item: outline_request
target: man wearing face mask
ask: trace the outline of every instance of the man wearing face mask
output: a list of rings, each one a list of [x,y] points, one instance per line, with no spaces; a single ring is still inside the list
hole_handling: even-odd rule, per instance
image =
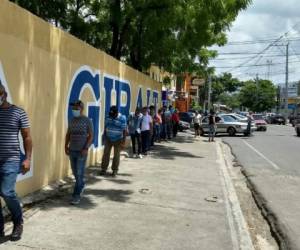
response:
[[[65,143],[65,153],[69,156],[72,170],[74,176],[76,181],[75,184],[71,202],[72,205],[79,205],[80,201],[85,185],[84,178],[85,167],[88,154],[88,150],[93,140],[93,126],[91,120],[87,117],[83,115],[84,105],[79,99],[77,102],[71,103],[73,118],[69,124],[66,136]]]
[[[104,132],[105,144],[104,151],[102,159],[101,170],[100,175],[105,175],[109,165],[111,149],[114,147],[114,156],[112,164],[112,176],[115,177],[118,173],[120,158],[120,154],[121,148],[125,146],[126,136],[126,130],[127,126],[126,117],[122,115],[118,112],[118,108],[115,106],[111,106],[109,114],[105,121],[105,128]]]
[[[21,170],[22,175],[26,173],[30,170],[30,165],[32,149],[32,141],[30,133],[30,126],[28,116],[24,110],[7,102],[7,93],[4,86],[2,85],[0,80],[0,194],[4,200],[12,216],[12,220],[14,225],[13,231],[11,235],[11,240],[14,241],[21,239],[23,231],[23,221],[22,210],[15,191],[17,176]],[[0,202],[0,237],[4,237],[4,220],[2,212],[2,206]],[[23,144],[25,151],[25,159],[21,159],[20,143],[18,137],[20,131],[23,139]]]

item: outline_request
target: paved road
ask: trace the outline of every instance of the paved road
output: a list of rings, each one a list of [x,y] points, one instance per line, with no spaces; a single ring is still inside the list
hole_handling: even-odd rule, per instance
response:
[[[229,144],[237,158],[238,162],[243,166],[250,181],[257,192],[263,205],[268,211],[268,215],[274,223],[275,228],[279,229],[278,235],[288,244],[288,249],[300,249],[300,138],[296,137],[293,127],[283,126],[270,126],[267,132],[256,132],[253,137],[249,138],[241,137],[223,137],[223,141]]]

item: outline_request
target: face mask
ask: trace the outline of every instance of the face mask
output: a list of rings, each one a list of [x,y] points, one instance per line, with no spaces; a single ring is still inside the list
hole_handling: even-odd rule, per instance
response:
[[[80,115],[80,110],[72,110],[72,113],[74,117],[79,117]]]

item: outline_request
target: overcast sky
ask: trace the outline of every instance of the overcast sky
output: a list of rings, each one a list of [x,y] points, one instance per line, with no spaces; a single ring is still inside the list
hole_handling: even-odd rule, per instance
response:
[[[216,60],[211,61],[211,64],[217,68],[217,73],[226,72],[230,72],[235,76],[244,80],[251,78],[253,79],[257,73],[260,78],[268,78],[277,84],[285,82],[285,53],[286,47],[282,46],[286,44],[287,39],[283,39],[278,42],[278,46],[272,46],[260,55],[254,54],[262,51],[274,40],[287,32],[286,37],[290,40],[289,77],[291,82],[300,80],[300,0],[253,0],[252,5],[246,10],[241,12],[228,33],[228,42],[236,44],[220,47],[212,47],[218,50],[220,54]],[[263,43],[238,45],[234,42],[253,41],[257,41],[268,40],[268,42]]]

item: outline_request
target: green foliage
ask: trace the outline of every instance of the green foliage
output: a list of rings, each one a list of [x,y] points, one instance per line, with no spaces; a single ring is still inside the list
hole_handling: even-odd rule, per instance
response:
[[[238,78],[233,78],[231,74],[229,73],[224,73],[223,75],[217,76],[212,77],[212,101],[216,103],[217,102],[228,105],[229,104],[228,98],[234,93],[242,86],[242,82],[237,79]],[[236,101],[235,100],[232,104],[236,103]],[[231,106],[233,105],[229,105],[232,108],[236,108]],[[226,101],[228,104],[224,103]]]
[[[263,80],[259,79],[257,82],[253,80],[245,82],[243,87],[241,89],[239,95],[239,99],[241,103],[241,105],[248,108],[252,111],[256,112],[260,112],[267,111],[275,107],[276,103],[276,88],[272,82],[267,80]]]
[[[239,95],[238,93],[231,94],[227,93],[222,93],[219,97],[219,101],[222,105],[223,104],[232,109],[235,109],[240,108],[241,104],[240,102]]]
[[[142,0],[26,0],[11,0],[44,19],[66,30],[95,47],[105,51],[114,57],[125,62],[139,70],[147,70],[152,63],[164,68],[170,72],[179,74],[188,73],[195,73],[200,76],[205,76],[208,70],[213,71],[213,69],[207,69],[208,59],[216,56],[216,51],[210,51],[206,48],[215,44],[222,45],[226,43],[226,32],[241,10],[246,8],[252,0]]]

